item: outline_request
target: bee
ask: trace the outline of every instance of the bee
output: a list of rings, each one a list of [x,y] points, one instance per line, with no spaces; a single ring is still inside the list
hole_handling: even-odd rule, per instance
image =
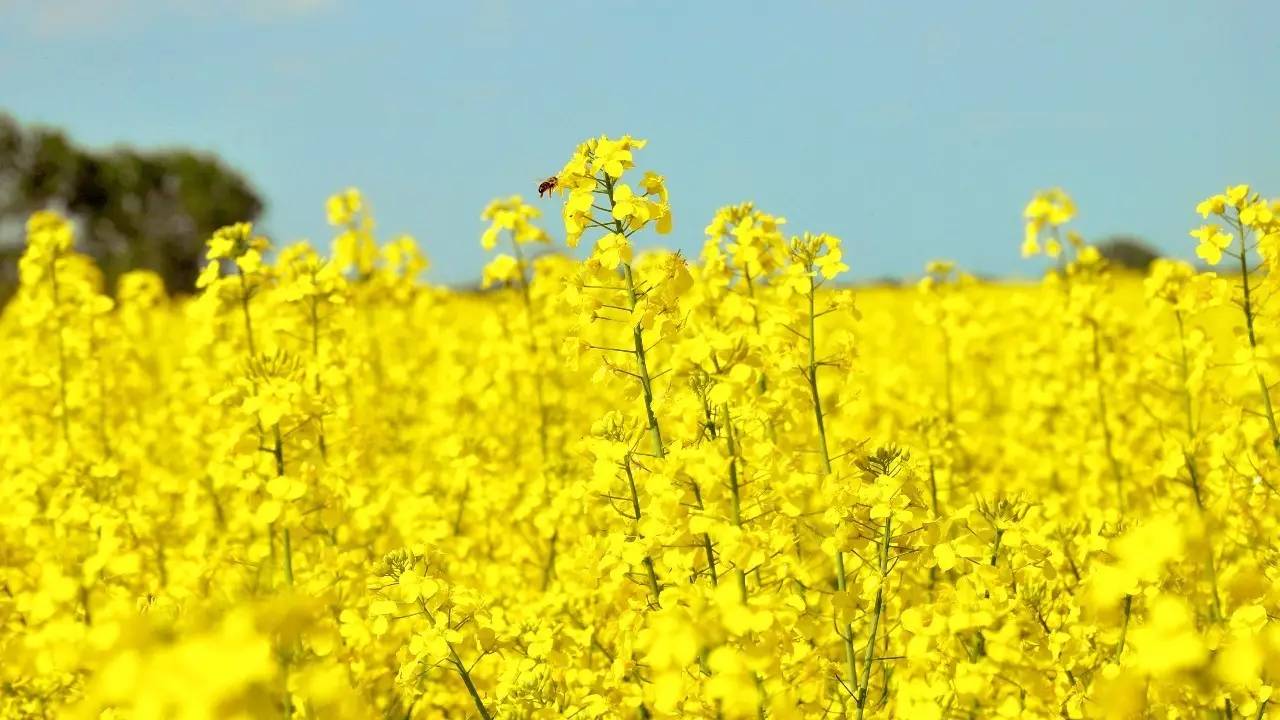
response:
[[[538,186],[538,193],[540,198],[544,196],[544,193],[549,196],[556,186],[558,181],[556,176],[551,176],[540,182]]]

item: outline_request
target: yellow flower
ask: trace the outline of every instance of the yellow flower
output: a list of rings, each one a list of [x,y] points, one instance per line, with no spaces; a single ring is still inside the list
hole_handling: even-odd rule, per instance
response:
[[[511,282],[517,278],[522,270],[520,265],[515,257],[505,254],[499,254],[484,267],[482,275],[482,287],[488,288],[495,284]]]
[[[1197,204],[1196,210],[1203,218],[1207,218],[1211,215],[1224,213],[1228,198],[1224,195],[1214,195]]]
[[[849,266],[842,262],[842,253],[839,247],[838,239],[834,241],[826,252],[815,260],[815,266],[823,278],[829,280],[834,278],[841,273],[848,270]]]
[[[339,193],[334,259],[303,242],[275,251],[245,223],[213,232],[194,296],[170,298],[154,273],[128,273],[115,284],[74,246],[71,221],[44,212],[32,218],[11,298],[1,314],[0,438],[0,717],[426,717],[577,718],[1038,717],[1262,717],[1271,710],[1279,649],[1274,401],[1280,250],[1277,204],[1236,188],[1200,206],[1216,223],[1193,232],[1207,261],[1232,253],[1237,220],[1249,271],[1199,272],[1188,262],[1157,260],[1141,285],[1066,226],[1076,208],[1060,189],[1037,193],[1027,205],[1025,243],[1061,260],[1042,283],[982,282],[947,261],[930,262],[916,286],[831,287],[851,263],[834,235],[784,231],[785,220],[744,202],[716,210],[697,258],[648,246],[639,230],[670,228],[668,184],[657,172],[635,172],[640,141],[595,137],[577,146],[558,178],[568,242],[591,241],[585,259],[533,249],[546,239],[535,208],[512,195],[486,205],[478,238],[488,253],[483,292],[428,283],[423,254],[407,235],[378,245],[365,201]]]
[[[641,183],[646,195],[652,195],[657,197],[659,202],[664,205],[668,203],[669,199],[664,177],[652,171],[647,170]]]
[[[612,215],[615,219],[623,221],[627,227],[642,227],[651,217],[650,204],[641,197],[635,196],[632,190],[628,185],[620,183],[614,187],[612,196],[613,202]]]
[[[1147,623],[1133,630],[1132,635],[1137,667],[1144,672],[1159,677],[1195,668],[1205,662],[1208,657],[1207,649],[1203,640],[1196,631],[1193,616],[1182,600],[1171,596],[1158,596],[1152,605]]]
[[[350,225],[363,210],[363,200],[359,190],[355,188],[348,188],[331,196],[326,202],[326,212],[328,221],[331,226],[340,227]]]
[[[1246,184],[1242,184],[1227,188],[1225,198],[1226,202],[1236,209],[1241,209],[1248,199],[1250,192],[1250,187]]]
[[[59,214],[49,211],[37,211],[31,215],[26,224],[28,246],[35,251],[46,255],[55,256],[68,252],[73,244],[73,234],[72,227],[68,221]]]
[[[252,225],[248,223],[235,223],[235,224],[223,227],[214,232],[208,243],[207,259],[211,260],[228,259],[237,259],[251,248],[252,234]]]
[[[605,269],[612,270],[622,263],[629,263],[632,258],[631,246],[627,238],[623,235],[616,233],[611,233],[602,237],[597,244],[594,255]]]
[[[1031,257],[1040,253],[1041,249],[1038,239],[1039,231],[1038,225],[1034,223],[1027,223],[1026,229],[1020,251],[1022,257],[1025,258]]]
[[[635,139],[625,135],[615,140],[602,136],[596,143],[594,150],[594,165],[605,172],[609,177],[617,179],[629,168],[633,166],[632,149],[643,149],[646,141]]]
[[[1230,247],[1234,239],[1231,234],[1223,232],[1219,227],[1212,225],[1204,225],[1189,234],[1198,239],[1199,243],[1196,249],[1196,254],[1211,266],[1220,263],[1224,251]]]

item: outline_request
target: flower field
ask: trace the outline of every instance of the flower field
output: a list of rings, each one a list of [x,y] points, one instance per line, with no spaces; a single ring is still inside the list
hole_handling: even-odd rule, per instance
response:
[[[136,270],[107,295],[95,266],[74,250],[73,227],[52,212],[30,218],[19,292],[0,317],[0,716],[8,718],[903,718],[1266,718],[1280,670],[1280,448],[1272,386],[1280,379],[1280,206],[1239,185],[1204,201],[1188,242],[1212,271],[1161,259],[1144,278],[1116,269],[1070,228],[1076,209],[1059,189],[1032,196],[1021,251],[1039,283],[984,283],[939,260],[910,288],[849,288],[841,273],[876,259],[843,256],[838,237],[804,232],[748,203],[724,208],[710,219],[699,256],[631,250],[674,230],[664,178],[643,165],[643,140],[599,137],[576,148],[547,199],[502,198],[484,210],[485,292],[458,292],[422,283],[427,260],[410,238],[376,238],[369,206],[354,189],[335,194],[325,208],[336,235],[330,259],[305,245],[274,246],[243,224],[212,236],[197,297],[168,299],[157,276]]]

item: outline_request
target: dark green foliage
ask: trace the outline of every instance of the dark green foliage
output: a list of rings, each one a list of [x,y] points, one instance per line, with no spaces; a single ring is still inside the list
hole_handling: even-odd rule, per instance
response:
[[[214,156],[182,149],[148,151],[120,148],[98,151],[78,147],[61,132],[45,128],[24,128],[12,118],[0,113],[0,296],[8,297],[16,277],[15,259],[21,249],[24,218],[37,209],[53,209],[69,215],[77,225],[77,248],[97,259],[110,288],[122,272],[145,267],[161,274],[170,292],[192,292],[202,261],[205,240],[216,228],[235,222],[257,220],[265,205],[254,188],[241,176]]]
[[[1146,272],[1153,261],[1160,258],[1160,254],[1153,248],[1137,237],[1122,235],[1108,237],[1097,245],[1099,252],[1115,266],[1142,272]]]

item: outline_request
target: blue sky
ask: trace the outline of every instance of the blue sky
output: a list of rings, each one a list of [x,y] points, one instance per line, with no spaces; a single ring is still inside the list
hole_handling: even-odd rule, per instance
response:
[[[383,233],[412,232],[432,256],[434,281],[467,283],[482,267],[480,210],[491,197],[516,193],[536,198],[536,180],[559,169],[577,142],[591,135],[628,133],[650,140],[638,163],[666,174],[677,219],[674,235],[646,241],[696,252],[715,207],[748,199],[789,219],[789,228],[841,235],[855,277],[917,276],[927,259],[946,257],[985,274],[1029,274],[1018,253],[1021,208],[1036,188],[1061,185],[1076,197],[1084,234],[1137,233],[1171,254],[1193,258],[1194,202],[1230,183],[1246,182],[1280,196],[1280,94],[1269,88],[1280,65],[1280,3],[1140,2],[664,2],[252,0],[0,0],[0,107],[22,119],[60,126],[88,145],[189,146],[215,151],[254,180],[271,204],[264,225],[280,241],[305,237],[327,246],[323,199],[346,184],[364,189]],[[555,201],[545,201],[549,230],[563,236]]]

